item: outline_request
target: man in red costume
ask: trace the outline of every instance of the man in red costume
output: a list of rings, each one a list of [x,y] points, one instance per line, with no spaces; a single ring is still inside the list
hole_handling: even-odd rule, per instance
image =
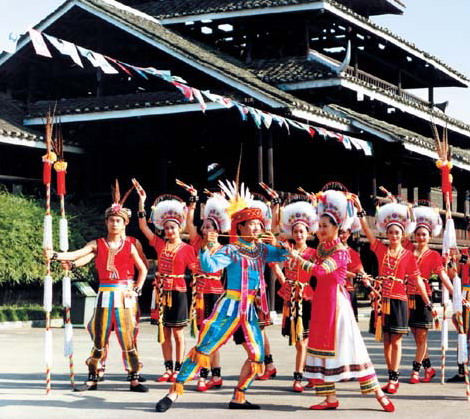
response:
[[[89,370],[88,380],[80,387],[76,387],[75,391],[89,391],[97,389],[99,363],[106,354],[106,346],[111,331],[115,330],[122,349],[122,356],[131,379],[130,390],[137,392],[147,392],[149,388],[139,383],[139,375],[140,365],[135,340],[136,321],[135,310],[137,302],[136,298],[140,293],[147,274],[147,269],[131,239],[125,236],[125,229],[129,221],[130,211],[115,200],[114,204],[106,210],[105,219],[107,230],[107,236],[89,242],[82,248],[73,252],[53,253],[47,250],[45,255],[54,260],[65,261],[75,261],[93,254],[95,259],[95,265],[99,279],[99,289],[94,314],[88,326],[88,330],[93,341],[93,347],[90,357],[86,360]],[[135,286],[133,281],[134,267],[138,270],[138,274]]]

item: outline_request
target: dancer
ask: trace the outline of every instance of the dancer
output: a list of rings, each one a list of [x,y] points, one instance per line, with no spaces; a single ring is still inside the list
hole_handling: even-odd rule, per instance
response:
[[[157,379],[158,382],[170,382],[174,381],[180,369],[185,349],[184,328],[188,323],[188,310],[187,289],[185,279],[185,271],[188,269],[195,273],[197,261],[193,247],[181,241],[180,234],[185,225],[186,213],[186,206],[179,198],[171,195],[163,195],[157,198],[152,208],[151,219],[158,231],[164,232],[166,240],[162,239],[150,229],[147,223],[145,210],[146,192],[135,179],[133,181],[139,195],[139,227],[156,251],[158,258],[157,291],[156,296],[157,300],[159,329],[158,334],[162,348],[165,370],[162,376]],[[173,356],[173,346],[175,350]]]
[[[231,204],[228,209],[231,219],[231,235],[235,241],[231,244],[224,246],[213,255],[209,250],[216,242],[217,233],[209,233],[207,247],[200,252],[201,269],[208,272],[216,272],[223,268],[227,268],[227,292],[217,303],[211,315],[203,325],[197,344],[189,353],[183,364],[180,372],[168,395],[159,401],[156,406],[156,412],[164,412],[170,408],[179,395],[183,393],[184,383],[190,379],[200,367],[209,367],[211,354],[219,349],[233,334],[240,325],[247,341],[243,344],[248,356],[242,368],[239,380],[232,399],[229,404],[229,409],[260,409],[259,405],[253,404],[245,400],[245,393],[250,386],[256,375],[263,372],[264,348],[262,336],[253,302],[256,294],[260,293],[262,309],[267,312],[266,286],[263,274],[266,263],[283,261],[287,253],[284,249],[274,246],[278,243],[272,233],[266,233],[261,237],[264,243],[259,243],[259,236],[262,232],[262,213],[260,209],[248,207],[250,194],[242,185],[240,193],[235,182],[227,189]]]
[[[376,223],[379,233],[385,233],[389,243],[388,247],[382,243],[369,228],[362,206],[358,198],[354,197],[354,202],[357,209],[363,231],[368,239],[372,250],[377,257],[379,268],[379,276],[375,281],[374,285],[381,302],[381,313],[376,312],[374,317],[376,337],[384,342],[384,353],[389,375],[389,382],[382,388],[386,392],[392,394],[396,393],[399,387],[399,370],[402,352],[402,336],[408,333],[408,301],[404,280],[416,282],[420,289],[424,289],[416,259],[411,252],[402,246],[402,240],[405,233],[410,234],[414,231],[415,224],[412,220],[410,208],[405,204],[394,202],[388,203],[378,208]],[[422,297],[427,305],[430,301],[425,293]],[[427,307],[432,309],[432,305]]]
[[[317,235],[320,243],[317,249],[315,261],[311,262],[302,258],[297,250],[291,248],[291,257],[297,259],[303,269],[317,278],[317,284],[315,290],[310,324],[305,377],[315,380],[316,395],[327,396],[323,402],[311,406],[310,410],[324,410],[335,409],[340,405],[336,395],[335,382],[358,378],[362,394],[374,393],[384,411],[394,412],[394,405],[382,391],[353,313],[345,286],[347,265],[349,260],[349,255],[347,250],[338,238],[338,232],[341,225],[352,213],[352,204],[349,194],[335,190],[327,190],[319,194],[318,213],[320,220]]]
[[[282,335],[289,337],[289,345],[294,344],[296,349],[295,368],[292,388],[294,392],[302,392],[304,389],[302,385],[303,373],[305,366],[306,353],[311,312],[311,302],[313,298],[313,290],[310,284],[311,275],[302,269],[298,260],[290,257],[284,264],[284,274],[280,268],[274,270],[281,284],[279,294],[283,300]],[[283,207],[281,218],[282,232],[295,241],[294,248],[304,260],[313,261],[315,257],[315,249],[307,246],[307,238],[318,230],[318,220],[315,208],[312,203],[298,198]]]
[[[130,376],[130,390],[137,392],[147,392],[149,388],[139,383],[139,375],[140,365],[135,340],[136,316],[136,298],[140,293],[147,274],[147,269],[135,246],[128,238],[124,238],[125,228],[129,222],[131,211],[123,206],[127,193],[121,201],[118,184],[113,190],[114,203],[105,213],[107,236],[87,243],[83,248],[73,252],[53,253],[52,258],[61,261],[75,261],[81,258],[88,259],[91,254],[95,255],[95,266],[99,277],[100,285],[93,316],[88,326],[88,330],[92,338],[94,347],[86,363],[89,369],[88,379],[82,387],[75,387],[75,391],[89,391],[97,389],[99,364],[106,352],[106,347],[111,331],[115,331],[122,349],[122,355],[126,369]],[[138,270],[138,275],[135,287],[133,282],[134,267]]]
[[[197,190],[192,187],[179,182],[178,184],[184,187],[191,195],[191,201],[188,207],[188,211],[187,230],[189,234],[190,242],[198,256],[201,249],[207,245],[208,234],[212,232],[221,233],[226,233],[230,228],[230,219],[226,211],[228,204],[227,200],[220,194],[212,194],[208,199],[203,208],[203,222],[200,228],[200,233],[194,223],[194,213],[198,199]],[[206,272],[201,269],[200,263],[198,257],[198,265],[195,275],[196,285],[196,289],[193,289],[193,304],[197,312],[197,325],[200,330],[205,320],[210,316],[216,303],[225,291],[222,282],[223,270],[213,273]],[[220,355],[218,350],[211,355],[210,362],[211,379],[208,382],[209,368],[202,367],[199,372],[199,379],[195,390],[203,392],[213,388],[220,389],[223,383],[221,376]],[[209,251],[212,254],[218,251],[222,246],[217,240]]]
[[[444,286],[452,293],[452,284],[443,266],[442,257],[437,251],[429,249],[429,241],[431,236],[437,237],[442,229],[442,221],[439,214],[435,209],[428,206],[418,206],[413,208],[413,214],[416,221],[416,227],[414,234],[416,245],[410,243],[406,247],[412,251],[417,260],[419,269],[425,286],[425,292],[430,305],[432,302],[432,291],[429,281],[432,275],[438,275]],[[428,330],[433,328],[433,313],[426,304],[416,283],[408,281],[407,285],[410,313],[409,324],[416,343],[416,352],[412,367],[412,372],[409,383],[416,384],[420,382],[420,369],[423,365],[425,375],[421,382],[430,382],[437,372],[431,365],[428,349]]]

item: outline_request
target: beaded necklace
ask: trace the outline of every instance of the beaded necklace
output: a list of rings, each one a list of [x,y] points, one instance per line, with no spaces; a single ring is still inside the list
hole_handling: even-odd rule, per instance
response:
[[[344,247],[344,245],[339,241],[335,244],[332,246],[330,245],[336,241],[332,241],[334,242],[320,243],[317,249],[317,258],[321,260],[323,260],[332,255],[335,251]]]
[[[257,244],[259,243],[251,243],[240,241],[236,241],[234,244],[241,255],[254,259],[258,258],[261,256],[263,248]]]

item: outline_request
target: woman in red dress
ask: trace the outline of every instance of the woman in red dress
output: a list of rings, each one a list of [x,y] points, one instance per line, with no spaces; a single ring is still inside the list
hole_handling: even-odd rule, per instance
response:
[[[402,240],[405,233],[409,234],[414,231],[415,223],[411,221],[411,211],[408,205],[394,202],[383,205],[377,211],[376,225],[379,232],[386,235],[389,242],[388,246],[382,243],[375,235],[369,227],[361,204],[358,198],[354,197],[355,204],[360,218],[362,228],[369,241],[371,249],[377,257],[379,268],[379,276],[374,284],[381,303],[381,313],[376,313],[375,320],[376,336],[383,333],[384,353],[389,375],[389,383],[382,388],[386,392],[392,394],[396,393],[399,387],[399,370],[402,352],[402,336],[408,333],[408,302],[405,281],[415,281],[418,285],[422,283],[416,259],[411,252],[402,246]]]
[[[417,260],[420,272],[424,283],[427,299],[432,303],[432,291],[429,281],[432,275],[437,275],[440,279],[445,287],[452,293],[452,284],[444,268],[442,257],[438,252],[429,248],[429,241],[431,236],[438,236],[442,228],[442,222],[439,214],[435,209],[428,206],[419,206],[412,209],[416,223],[416,228],[414,235],[416,246],[409,242],[406,247],[412,251]],[[437,372],[432,368],[428,350],[428,330],[433,327],[433,318],[432,313],[426,305],[422,295],[423,290],[419,289],[416,283],[409,281],[407,285],[408,299],[409,297],[410,315],[409,324],[415,340],[416,346],[416,352],[411,374],[410,383],[415,384],[420,382],[420,369],[423,365],[425,375],[421,382],[430,382]]]
[[[149,228],[146,219],[146,214],[144,208],[146,197],[145,191],[138,185],[137,190],[139,194],[139,227],[156,251],[158,258],[158,272],[156,277],[157,287],[157,305],[159,309],[157,320],[159,324],[159,341],[161,342],[165,368],[165,373],[156,381],[163,382],[171,382],[175,380],[184,357],[185,343],[183,330],[188,322],[188,309],[187,290],[185,278],[185,273],[187,269],[195,272],[197,260],[193,247],[181,241],[180,233],[184,227],[186,214],[186,206],[179,198],[169,195],[158,197],[152,210],[151,219],[158,231],[163,232],[166,240],[162,239]],[[175,350],[173,358],[173,341]],[[161,336],[161,328],[163,328],[163,336]]]

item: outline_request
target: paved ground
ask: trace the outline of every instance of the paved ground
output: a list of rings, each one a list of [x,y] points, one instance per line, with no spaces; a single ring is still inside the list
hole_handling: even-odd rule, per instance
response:
[[[43,329],[25,328],[0,330],[0,418],[116,418],[149,418],[158,415],[154,410],[155,402],[166,394],[168,385],[152,381],[163,371],[161,351],[156,341],[156,329],[148,323],[142,323],[139,341],[141,359],[145,363],[143,373],[149,378],[150,392],[145,394],[129,393],[121,362],[116,339],[112,339],[108,368],[107,380],[99,385],[99,391],[86,393],[72,393],[68,380],[68,365],[62,354],[63,329],[54,329],[54,351],[53,391],[50,396],[45,397],[43,365]],[[244,357],[243,350],[230,342],[221,351],[224,382],[224,388],[201,394],[195,391],[195,382],[190,382],[184,395],[170,411],[164,415],[168,418],[195,418],[205,414],[227,418],[243,418],[247,417],[268,418],[283,418],[301,416],[356,418],[376,418],[386,415],[372,396],[362,397],[356,382],[338,384],[340,407],[337,411],[321,412],[307,411],[308,406],[321,400],[313,395],[311,390],[299,395],[290,391],[291,379],[293,369],[294,351],[280,335],[280,327],[275,325],[268,329],[278,373],[276,379],[263,382],[255,382],[249,394],[249,400],[261,404],[264,410],[253,412],[236,412],[226,409]],[[470,418],[470,404],[465,401],[463,384],[447,384],[443,386],[436,381],[428,384],[411,385],[406,383],[413,357],[413,345],[411,337],[406,337],[402,367],[403,377],[399,392],[393,399],[400,418]],[[75,329],[75,362],[78,381],[85,379],[86,369],[84,363],[90,348],[89,337],[84,329]],[[385,367],[383,361],[382,346],[373,341],[373,337],[365,332],[368,319],[362,318],[360,324],[372,358],[381,380],[385,382]],[[431,353],[434,364],[440,364],[439,332],[431,332]],[[448,351],[448,364],[447,377],[455,374],[456,350]],[[453,331],[450,341],[451,348],[456,348],[456,335]],[[188,337],[188,349],[195,341]]]

